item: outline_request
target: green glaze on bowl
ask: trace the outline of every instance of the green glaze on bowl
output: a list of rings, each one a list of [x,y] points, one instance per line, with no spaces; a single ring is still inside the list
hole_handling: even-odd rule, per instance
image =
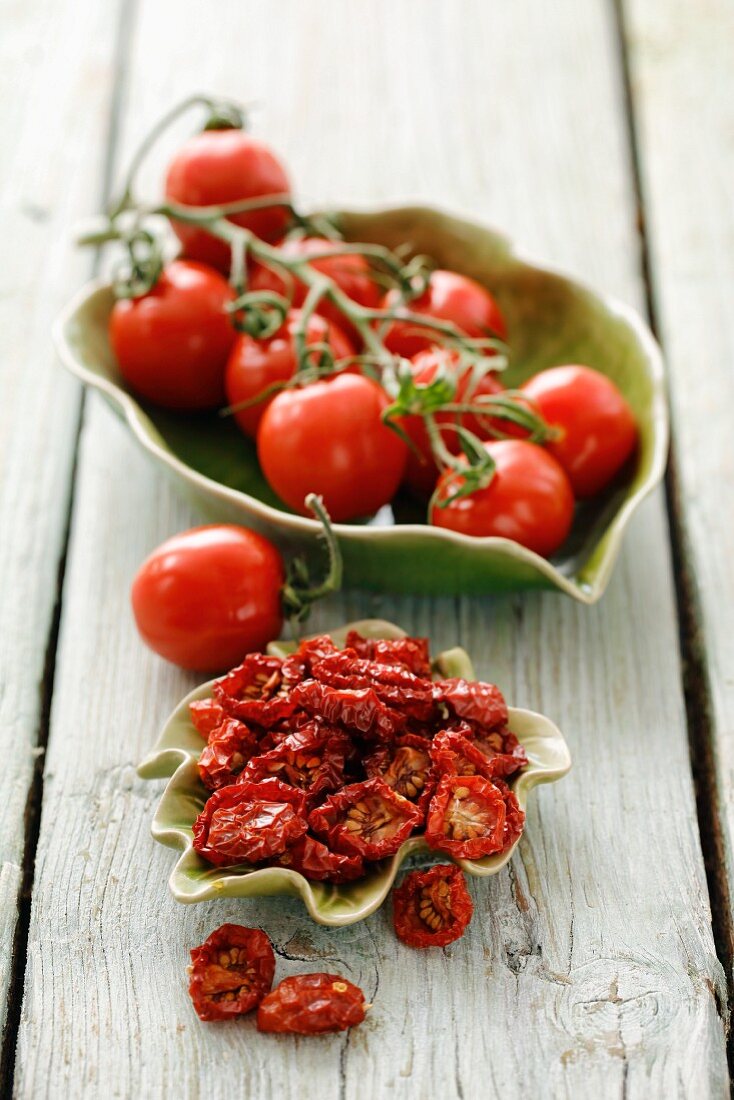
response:
[[[425,524],[423,508],[409,499],[399,499],[367,523],[334,525],[344,556],[347,583],[379,590],[427,594],[482,593],[531,587],[557,588],[588,604],[598,600],[606,587],[631,513],[662,477],[667,453],[668,423],[661,356],[652,336],[634,311],[555,272],[524,260],[505,237],[487,228],[426,207],[406,207],[367,213],[345,212],[332,215],[348,239],[394,246],[408,242],[412,252],[429,254],[437,264],[473,276],[496,296],[508,323],[512,363],[504,378],[513,386],[548,366],[584,362],[612,378],[632,405],[640,431],[640,450],[624,477],[602,497],[579,508],[571,535],[560,552],[549,561],[509,540],[493,537],[476,539]],[[253,444],[240,433],[232,420],[215,414],[180,415],[146,405],[125,389],[108,341],[107,328],[113,297],[109,286],[93,282],[78,295],[56,323],[55,338],[63,363],[82,381],[100,391],[127,422],[136,438],[212,521],[236,522],[255,528],[286,549],[311,551],[320,526],[314,520],[297,516],[280,503],[262,476]]]
[[[409,839],[392,858],[381,863],[365,878],[343,885],[311,882],[297,872],[280,868],[215,868],[194,852],[192,827],[209,793],[198,778],[197,761],[204,743],[190,720],[189,702],[211,695],[211,681],[187,694],[167,721],[153,751],[140,765],[137,772],[143,779],[169,779],[152,822],[152,836],[160,843],[181,851],[168,883],[178,902],[193,903],[220,897],[248,897],[282,895],[301,897],[311,917],[319,923],[338,927],[359,921],[374,912],[384,901],[404,861],[413,856],[431,853],[421,836]],[[533,712],[510,708],[509,725],[527,751],[529,764],[511,785],[522,808],[526,809],[529,793],[536,785],[555,781],[567,773],[572,763],[562,733],[547,719]],[[376,619],[352,623],[330,634],[337,645],[344,645],[348,631],[354,629],[371,638],[398,638],[406,633],[395,625]],[[471,660],[464,650],[456,648],[438,656],[433,664],[438,675],[474,678]],[[512,856],[514,846],[507,851],[475,861],[456,860],[467,873],[479,877],[496,874]],[[274,643],[269,651],[282,656],[294,647],[289,643]]]

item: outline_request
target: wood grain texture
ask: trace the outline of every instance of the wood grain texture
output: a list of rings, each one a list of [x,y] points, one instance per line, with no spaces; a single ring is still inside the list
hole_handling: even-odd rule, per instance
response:
[[[731,198],[734,163],[734,88],[731,81],[734,52],[734,8],[724,0],[711,0],[702,6],[686,0],[663,3],[652,0],[634,0],[627,5],[631,73],[635,89],[644,188],[648,210],[648,239],[654,263],[654,290],[661,332],[671,370],[671,395],[677,439],[676,487],[684,530],[688,590],[702,632],[693,641],[707,683],[697,686],[699,702],[707,696],[724,853],[730,891],[734,885],[734,638],[730,611],[734,602],[734,529],[730,501],[734,486],[734,450],[730,422],[734,401],[734,320],[730,306],[734,289],[734,213]]]
[[[645,506],[632,527],[614,580],[601,606],[586,610],[554,595],[474,600],[397,600],[347,593],[317,611],[315,629],[374,612],[431,637],[437,648],[462,642],[514,703],[545,711],[566,731],[577,764],[569,779],[538,794],[519,853],[508,873],[472,885],[477,915],[466,938],[439,953],[413,953],[393,938],[388,911],[340,932],[313,926],[296,903],[278,900],[176,907],[164,887],[174,856],[149,840],[148,827],[159,790],[136,779],[134,768],[168,711],[194,680],[160,664],[137,644],[127,606],[127,587],[138,561],[157,541],[195,519],[133,447],[123,428],[94,400],[84,427],[61,636],[18,1061],[17,1096],[162,1097],[344,1097],[655,1096],[722,1097],[726,1093],[721,969],[715,956],[688,761],[665,523],[660,496]],[[264,103],[256,128],[284,151],[305,201],[372,202],[419,196],[497,222],[534,250],[636,303],[640,301],[634,213],[612,28],[605,3],[397,0],[389,9],[330,0],[261,3],[221,0],[216,21],[192,0],[148,0],[139,11],[124,137],[126,147],[161,109],[198,85]],[[308,968],[338,970],[361,984],[375,1005],[369,1021],[353,1033],[316,1042],[256,1035],[251,1022],[203,1027],[192,1013],[185,989],[186,951],[227,918],[264,926],[277,943],[280,976]]]
[[[66,524],[79,401],[79,388],[59,372],[49,341],[49,324],[71,290],[90,270],[90,256],[75,255],[69,237],[70,225],[100,197],[104,142],[116,26],[115,5],[41,1],[21,5],[4,0],[0,5],[0,99],[4,116],[0,134],[0,215],[3,227],[0,239],[0,562],[3,590],[0,602],[0,788],[0,1034],[4,1024],[25,839],[25,809],[36,759],[43,698],[46,653],[57,591],[57,577]],[[88,37],[79,38],[71,16],[72,8],[89,29]],[[67,64],[72,49],[76,64]]]

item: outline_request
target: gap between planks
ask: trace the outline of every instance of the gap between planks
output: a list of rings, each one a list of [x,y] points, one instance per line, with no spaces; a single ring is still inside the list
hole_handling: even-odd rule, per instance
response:
[[[17,1040],[21,1017],[36,856],[40,832],[44,787],[45,755],[48,744],[64,583],[75,494],[80,439],[86,403],[86,393],[82,388],[72,433],[73,441],[65,520],[60,546],[54,603],[47,639],[42,680],[39,686],[41,698],[36,740],[37,755],[24,812],[25,837],[18,901],[18,911],[13,946],[6,1018],[0,1048],[0,1100],[12,1100],[14,1083]],[[110,200],[131,45],[138,0],[120,0],[113,58],[113,69],[105,151],[100,189],[100,208],[104,209]],[[89,270],[90,279],[99,273],[101,253],[96,248]]]
[[[675,440],[673,436],[665,480],[666,509],[669,523],[683,687],[691,765],[695,787],[697,816],[712,915],[712,928],[717,955],[726,975],[728,1005],[716,1000],[725,1029],[730,1080],[734,1081],[734,1034],[730,1025],[734,1005],[734,921],[732,917],[732,897],[727,877],[720,801],[717,787],[713,744],[714,736],[712,695],[704,652],[704,634],[701,610],[692,576],[692,559],[685,532],[684,509],[679,486]],[[641,268],[647,319],[653,333],[665,350],[661,336],[656,298],[652,275],[652,261],[647,229],[645,192],[641,168],[645,153],[639,137],[628,46],[628,28],[624,0],[610,0],[614,16],[629,146],[631,173],[636,204]]]

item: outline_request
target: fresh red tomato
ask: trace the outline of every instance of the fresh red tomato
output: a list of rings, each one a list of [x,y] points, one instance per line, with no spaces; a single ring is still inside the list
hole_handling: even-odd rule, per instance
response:
[[[521,440],[499,440],[483,444],[496,463],[494,477],[487,487],[441,507],[437,503],[432,506],[430,520],[434,525],[476,537],[497,536],[511,539],[543,556],[550,556],[561,546],[570,531],[574,510],[574,497],[568,477],[556,459],[541,447]],[[438,483],[438,500],[445,500],[463,483],[462,474],[447,470]]]
[[[309,492],[320,494],[332,519],[342,521],[370,515],[390,501],[400,483],[406,459],[406,447],[396,434],[382,423],[380,415],[389,402],[387,396],[378,384],[358,374],[343,374],[302,388],[282,391],[272,402],[262,418],[258,435],[258,454],[264,474],[275,491],[292,509],[305,514],[304,499]]]
[[[225,365],[236,334],[224,307],[234,298],[234,292],[221,274],[202,264],[180,260],[167,265],[153,288],[143,298],[118,300],[113,307],[109,324],[109,337],[123,377],[134,391],[157,405],[182,410],[211,408],[223,404]]]
[[[279,594],[284,580],[283,562],[277,549],[261,535],[241,527],[225,525],[194,528],[171,538],[158,547],[140,567],[133,582],[131,600],[137,627],[146,644],[164,658],[184,668],[202,671],[219,671],[237,664],[249,652],[262,649],[280,634],[283,619]]]
[[[633,414],[626,400],[613,382],[601,373],[586,366],[571,365],[547,369],[529,379],[522,387],[523,392],[531,399],[546,422],[559,428],[562,434],[558,442],[548,443],[548,449],[566,470],[577,498],[591,497],[605,488],[636,449],[637,430]]]
[[[436,320],[451,322],[470,338],[495,337],[503,339],[508,335],[504,319],[496,302],[486,289],[474,280],[454,272],[439,269],[432,272],[426,292],[406,305],[408,311]],[[383,337],[385,344],[391,352],[409,358],[431,347],[437,340],[430,330],[397,320],[389,325]],[[383,300],[383,308],[394,308],[399,300],[398,291],[390,290]]]
[[[317,271],[331,279],[349,298],[363,306],[373,308],[378,305],[381,293],[372,276],[368,262],[363,255],[349,253],[331,256],[312,261],[311,266]],[[319,238],[290,239],[282,244],[282,251],[286,257],[307,259],[312,255],[328,252],[338,253],[341,243]],[[275,270],[259,265],[253,271],[250,281],[250,291],[268,290],[280,294],[288,295],[291,290]],[[348,322],[336,305],[328,299],[323,299],[317,306],[318,313],[345,331],[356,344],[360,343],[358,333]],[[306,287],[300,280],[294,280],[292,305],[297,307],[303,304],[306,294]]]
[[[297,366],[294,339],[294,333],[301,316],[301,310],[291,310],[281,328],[271,337],[261,341],[243,333],[236,340],[227,364],[225,382],[228,405],[234,406],[252,399],[275,383],[288,381],[295,373]],[[330,324],[321,316],[311,315],[306,326],[306,345],[329,343],[336,360],[354,355],[354,347],[340,329]],[[271,397],[244,408],[235,414],[236,421],[244,433],[254,438],[263,414],[271,401]]]
[[[282,164],[266,144],[239,129],[203,131],[189,139],[178,152],[169,166],[165,184],[165,193],[168,200],[185,206],[202,206],[232,203],[264,196],[289,193],[289,179]],[[181,241],[186,255],[210,264],[226,272],[230,263],[230,246],[199,227],[173,221],[173,228]],[[232,221],[268,241],[277,240],[284,232],[289,219],[287,208],[274,206],[266,209],[231,216]]]
[[[482,395],[490,395],[502,391],[502,386],[496,375],[489,373],[483,375],[477,385],[472,387],[472,368],[459,369],[459,362],[456,353],[441,348],[434,348],[417,354],[413,360],[412,370],[416,383],[427,384],[433,380],[440,366],[458,375],[455,401],[458,402]],[[418,453],[409,449],[404,478],[406,484],[417,496],[428,497],[433,492],[439,473],[433,455],[424,419],[416,415],[403,418],[399,424],[409,437]],[[485,427],[473,414],[437,413],[435,419],[439,425],[460,424],[483,440],[489,437]],[[461,449],[460,439],[454,430],[445,430],[442,434],[443,441],[452,453],[458,454]]]

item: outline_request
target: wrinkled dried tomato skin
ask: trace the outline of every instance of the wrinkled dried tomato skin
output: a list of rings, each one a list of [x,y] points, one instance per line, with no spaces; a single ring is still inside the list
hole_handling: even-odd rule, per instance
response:
[[[302,874],[312,881],[324,881],[332,883],[342,883],[352,881],[363,876],[365,872],[364,861],[361,856],[355,854],[349,855],[331,851],[325,844],[306,834],[271,861],[271,865],[293,870]]]
[[[191,965],[189,992],[198,1016],[205,1021],[228,1019],[254,1010],[272,986],[275,969],[275,957],[269,939],[262,931],[233,924],[224,924],[209,936],[202,945],[191,950]]]
[[[360,783],[351,784],[327,798],[323,805],[313,810],[309,816],[309,825],[314,832],[321,836],[331,849],[348,854],[357,854],[368,860],[379,860],[396,853],[422,819],[421,811],[409,801],[398,794],[377,777]]]
[[[304,793],[270,778],[262,783],[239,783],[221,788],[213,793],[193,825],[193,847],[207,861],[219,867],[245,862],[252,863],[277,855],[307,831]]]
[[[444,852],[456,858],[476,859],[501,851],[504,845],[505,804],[500,792],[491,781],[479,776],[459,776],[443,775],[429,806],[426,822],[425,838],[430,847]]]
[[[242,774],[243,779],[256,781],[275,777],[304,791],[311,806],[323,794],[337,789],[344,784],[345,759],[352,748],[346,736],[336,731],[320,728],[312,724],[310,728],[306,727],[289,735],[278,745],[267,753],[253,757],[246,766]]]
[[[362,1022],[365,1017],[365,999],[360,989],[340,976],[326,973],[316,973],[291,976],[285,979],[260,1002],[257,1015],[257,1028],[262,1032],[302,1034],[306,1035],[345,1030]]]
[[[195,728],[205,739],[222,724],[226,717],[222,707],[213,699],[208,698],[200,700],[195,700],[189,704],[190,717]]]
[[[313,716],[322,718],[331,724],[341,724],[365,736],[380,740],[391,740],[405,727],[406,715],[382,702],[371,688],[339,690],[312,679],[299,684],[291,691],[291,700]]]
[[[425,722],[431,720],[435,713],[435,691],[431,681],[419,678],[405,668],[395,664],[385,664],[358,657],[352,652],[346,650],[313,662],[313,677],[321,683],[340,690],[372,690],[380,701],[399,710],[404,716]]]
[[[508,716],[507,706],[502,694],[496,685],[477,681],[471,682],[458,678],[451,678],[435,682],[435,686],[440,698],[457,717],[476,722],[488,730],[507,723]]]
[[[520,837],[524,829],[525,813],[521,808],[515,795],[506,782],[499,778],[494,778],[493,783],[500,792],[505,803],[505,818],[503,838],[503,850],[512,846]]]
[[[213,692],[216,700],[227,714],[246,722],[250,722],[269,728],[292,716],[296,708],[286,694],[279,694],[282,684],[282,662],[280,658],[255,653],[247,655],[241,664],[214,683]]]
[[[461,870],[454,864],[435,865],[424,871],[413,871],[408,873],[400,886],[393,891],[393,921],[397,936],[409,946],[417,948],[441,947],[461,938],[473,915],[473,905]]]
[[[431,672],[428,638],[411,637],[391,640],[385,639],[367,639],[355,631],[349,631],[346,640],[346,647],[354,650],[358,656],[386,664],[397,664],[402,665],[416,675],[425,678],[430,678]]]
[[[201,780],[209,788],[213,790],[233,783],[236,777],[257,747],[256,734],[239,720],[226,718],[209,736],[208,743],[199,757],[198,769]]]
[[[396,792],[416,805],[424,816],[438,779],[438,775],[432,760],[431,749],[431,742],[424,738],[409,733],[395,740],[393,744],[381,746],[363,762],[368,776],[378,776]]]

